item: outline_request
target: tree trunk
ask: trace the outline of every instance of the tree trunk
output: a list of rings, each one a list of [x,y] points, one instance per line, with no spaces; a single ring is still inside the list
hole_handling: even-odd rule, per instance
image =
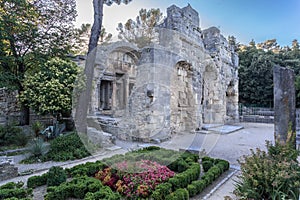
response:
[[[19,121],[20,120],[19,122],[21,126],[25,125],[29,125],[30,111],[29,107],[25,105],[23,104],[25,103],[21,103],[20,113],[20,117]]]
[[[91,34],[88,47],[88,54],[97,47],[98,41],[100,36],[102,24],[103,14],[103,10],[104,0],[93,0],[94,16],[94,22],[91,30]]]
[[[96,53],[96,49],[100,34],[102,25],[103,12],[103,8],[104,0],[93,0],[94,14],[94,22],[92,27],[91,34],[89,42],[89,46],[88,50],[87,59],[85,65],[86,84],[86,88],[84,91],[80,93],[77,103],[76,107],[75,120],[76,127],[78,132],[81,133],[87,133],[87,117],[88,109],[91,99],[92,86],[94,71],[94,66]]]

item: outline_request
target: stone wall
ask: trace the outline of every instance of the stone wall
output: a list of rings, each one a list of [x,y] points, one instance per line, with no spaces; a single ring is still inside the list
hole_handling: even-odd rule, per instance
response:
[[[10,122],[14,121],[18,122],[19,121],[20,113],[20,105],[17,98],[18,92],[16,91],[12,91],[8,90],[5,88],[0,88],[0,124],[3,124],[9,121]],[[30,124],[34,123],[35,121],[39,121],[45,124],[46,125],[52,125],[53,123],[53,118],[49,115],[43,116],[36,114],[32,109],[30,112]]]
[[[5,88],[0,88],[0,124],[2,124],[6,122],[8,120],[18,120],[20,115],[20,109],[17,98],[17,91],[10,91]]]
[[[162,24],[157,27],[158,34],[155,43],[140,49],[132,46],[132,44],[119,42],[99,47],[95,64],[97,74],[95,80],[104,80],[107,72],[111,72],[111,77],[127,73],[112,66],[108,55],[117,50],[124,55],[130,53],[135,65],[135,74],[131,80],[134,85],[128,94],[128,85],[123,90],[128,95],[124,111],[113,104],[119,100],[112,90],[112,112],[96,109],[98,104],[97,93],[93,93],[92,107],[97,114],[120,118],[117,125],[118,129],[114,134],[123,139],[135,139],[145,141],[161,141],[169,138],[173,133],[194,131],[200,129],[204,123],[216,123],[220,124],[237,122],[239,118],[238,107],[238,57],[234,49],[223,36],[218,28],[214,27],[204,30],[199,29],[199,13],[189,5],[183,8],[172,5],[167,10],[167,17]],[[95,91],[100,91],[96,86]]]

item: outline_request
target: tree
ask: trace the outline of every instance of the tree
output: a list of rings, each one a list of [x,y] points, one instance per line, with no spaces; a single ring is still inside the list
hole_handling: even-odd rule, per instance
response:
[[[155,36],[155,27],[162,22],[163,17],[163,13],[161,13],[160,9],[153,9],[153,8],[149,10],[143,9],[139,10],[139,15],[137,16],[135,21],[129,18],[125,24],[119,23],[117,29],[119,33],[118,37],[129,42],[133,42],[135,43],[140,47],[142,47],[150,44],[154,40]]]
[[[74,49],[75,54],[84,55],[86,55],[87,54],[89,38],[91,33],[91,25],[89,24],[82,24],[80,28],[78,29],[76,29],[78,35],[77,38],[77,44]],[[109,42],[112,38],[112,34],[111,33],[107,33],[105,28],[103,27],[102,26],[99,39],[98,44],[99,45]]]
[[[285,66],[285,60],[282,53],[274,53],[270,48],[269,50],[256,48],[254,40],[252,40],[248,47],[244,48],[238,52],[239,54],[239,102],[250,105],[252,104],[261,106],[272,107],[273,105],[273,67],[276,63],[281,66]],[[276,44],[276,40],[269,40],[264,43],[274,46],[274,41]]]
[[[97,46],[101,32],[103,16],[103,8],[104,4],[108,5],[109,6],[115,3],[119,5],[122,3],[127,4],[132,1],[130,0],[93,0],[94,18],[93,26],[92,26],[90,38],[89,43],[88,51],[87,55],[88,54],[97,47]]]
[[[300,52],[298,48],[297,40],[294,40],[292,44],[292,48],[287,47],[283,48],[277,45],[276,39],[271,39],[257,45],[256,46],[254,41],[252,40],[248,47],[242,46],[238,52],[239,56],[240,65],[239,70],[239,101],[246,104],[254,104],[264,106],[273,106],[273,74],[272,69],[275,64],[293,69],[295,73],[296,77],[296,95],[297,93],[296,106],[299,108],[300,104]]]
[[[297,39],[294,39],[292,42],[292,50],[295,51],[299,51],[299,44]]]
[[[38,66],[42,63],[46,62],[50,57],[65,57],[70,51],[74,42],[74,27],[73,23],[76,17],[75,0],[6,0],[0,2],[0,76],[0,85],[12,88],[18,90],[20,95],[24,90],[24,77],[26,73],[33,73],[38,71]],[[29,124],[29,107],[22,103],[21,108],[21,113],[20,125]]]
[[[79,94],[78,100],[76,104],[75,123],[77,124],[77,131],[80,133],[86,133],[87,129],[87,117],[88,105],[90,101],[91,97],[90,97],[92,89],[93,77],[94,71],[94,67],[96,48],[98,43],[101,32],[103,15],[103,8],[104,4],[109,6],[114,3],[119,4],[123,3],[127,4],[132,0],[93,0],[94,16],[94,20],[91,32],[88,48],[87,58],[84,71],[86,78],[86,87],[84,91]]]
[[[21,101],[33,109],[40,114],[50,114],[58,119],[63,114],[61,113],[70,112],[72,107],[72,98],[73,90],[76,78],[79,71],[79,67],[73,62],[65,60],[58,58],[53,58],[41,66],[40,72],[26,76],[23,86],[24,87],[24,91],[21,96]]]

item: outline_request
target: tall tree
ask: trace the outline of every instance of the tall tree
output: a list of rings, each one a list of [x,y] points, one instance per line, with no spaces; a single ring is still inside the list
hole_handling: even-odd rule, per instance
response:
[[[281,53],[273,53],[272,48],[266,49],[260,48],[256,48],[254,40],[252,40],[248,47],[244,48],[238,52],[239,54],[239,102],[250,105],[249,104],[269,107],[273,107],[273,66],[276,64],[284,66],[284,61],[283,57]],[[274,41],[276,44],[276,40],[269,40],[264,43],[266,44],[270,44],[270,46],[274,46]]]
[[[248,104],[254,104],[264,106],[273,106],[273,76],[272,69],[275,64],[293,69],[295,73],[296,77],[296,91],[297,97],[296,102],[296,106],[300,108],[300,56],[299,45],[297,40],[293,40],[292,47],[286,47],[282,48],[276,43],[276,39],[272,39],[256,45],[252,39],[250,46],[240,46],[239,55],[240,66],[239,69],[239,99],[241,103]]]
[[[79,71],[79,67],[73,62],[65,60],[58,58],[53,58],[42,65],[40,71],[34,74],[28,74],[24,82],[24,86],[25,90],[21,96],[21,101],[26,103],[35,110],[38,114],[50,114],[58,119],[65,113],[70,113],[72,104],[72,94],[76,78]]]
[[[149,10],[143,9],[139,10],[139,15],[137,16],[135,21],[129,18],[125,24],[119,23],[117,29],[119,33],[118,37],[121,39],[126,40],[126,41],[136,43],[140,48],[149,44],[154,40],[155,36],[155,27],[162,22],[163,17],[163,13],[161,13],[160,9],[153,9],[153,8]]]
[[[77,38],[77,44],[74,48],[74,53],[78,55],[86,55],[87,53],[89,40],[91,32],[91,25],[89,24],[82,24],[80,28],[76,29],[78,35]],[[107,30],[103,27],[102,26],[99,39],[98,44],[99,45],[109,42],[112,38],[112,34],[105,31]]]
[[[84,71],[86,78],[86,86],[85,90],[80,93],[76,105],[75,122],[77,126],[77,131],[80,133],[86,133],[87,129],[87,116],[88,108],[91,98],[92,84],[93,80],[94,68],[96,49],[101,33],[102,24],[103,16],[103,8],[104,4],[109,6],[115,3],[119,5],[122,3],[127,4],[132,0],[93,0],[94,18],[93,26],[92,26],[90,38],[88,48],[87,58]]]
[[[75,8],[75,0],[6,0],[0,2],[0,72],[1,70],[0,79],[0,86],[13,86],[13,88],[18,90],[20,94],[24,91],[24,75],[38,70],[38,66],[43,63],[51,57],[65,57],[71,49],[74,39],[73,40],[74,27],[73,23],[77,14]],[[29,107],[23,103],[21,106],[21,114],[20,125],[29,124]]]
[[[88,50],[88,54],[97,47],[97,46],[101,32],[103,16],[103,5],[105,4],[109,6],[115,3],[119,5],[122,3],[127,4],[132,1],[130,0],[93,0],[94,18],[94,20],[92,28],[90,37]]]

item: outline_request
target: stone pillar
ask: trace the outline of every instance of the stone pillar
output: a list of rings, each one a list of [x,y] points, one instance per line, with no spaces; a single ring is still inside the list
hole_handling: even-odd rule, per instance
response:
[[[275,141],[281,144],[285,144],[288,141],[292,141],[294,145],[295,143],[296,124],[295,89],[294,81],[295,81],[294,71],[290,69],[281,67],[279,66],[275,66],[273,71],[274,75],[274,109],[275,117],[274,119]]]

